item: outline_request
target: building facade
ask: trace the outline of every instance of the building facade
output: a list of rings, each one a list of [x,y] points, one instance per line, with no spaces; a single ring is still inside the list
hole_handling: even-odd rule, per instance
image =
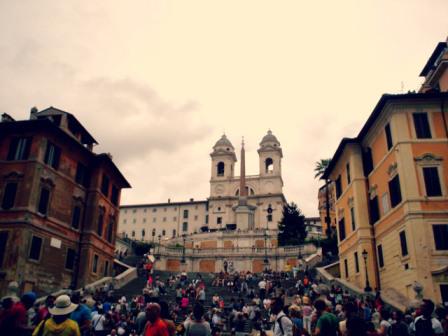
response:
[[[421,73],[425,81],[419,93],[412,93],[382,96],[374,110],[356,138],[343,138],[323,177],[334,182],[335,209],[339,244],[340,270],[341,277],[359,288],[369,287],[380,289],[383,294],[401,298],[404,303],[416,298],[415,288],[423,286],[423,295],[432,299],[437,303],[448,302],[448,137],[447,110],[448,96],[447,43],[440,43]]]
[[[120,208],[121,214],[119,228],[119,233],[125,236],[139,240],[152,241],[163,240],[171,239],[185,234],[189,235],[203,232],[229,230],[276,230],[278,223],[281,219],[283,206],[286,202],[283,192],[283,182],[281,171],[282,150],[279,141],[269,130],[261,142],[258,150],[260,171],[258,175],[246,175],[244,164],[239,165],[245,170],[240,176],[235,176],[235,165],[237,161],[235,148],[224,134],[216,143],[210,156],[211,161],[210,196],[205,200],[196,201],[192,199],[186,202],[168,202],[155,204],[125,205]],[[241,175],[245,176],[243,193],[247,208],[238,208],[241,197],[240,193],[241,185]],[[238,217],[243,218],[246,211],[250,214],[246,223],[238,222]],[[246,156],[243,148],[241,157]],[[269,205],[272,212],[268,214]]]
[[[130,186],[108,154],[94,154],[93,147],[96,141],[72,114],[51,107],[39,112],[33,107],[29,120],[16,121],[4,113],[0,127],[0,291],[4,292],[9,281],[18,281],[22,291],[34,290],[39,294],[45,294],[61,288],[80,287],[112,274],[115,238],[118,220],[121,189]]]
[[[334,183],[327,183],[318,189],[318,203],[319,217],[322,224],[322,230],[326,237],[330,233],[329,230],[330,228],[334,233],[336,230],[336,220],[334,190]]]

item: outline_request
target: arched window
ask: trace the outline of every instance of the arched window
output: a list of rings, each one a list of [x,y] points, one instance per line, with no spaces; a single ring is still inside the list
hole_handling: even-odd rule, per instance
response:
[[[164,230],[162,230],[162,236],[165,236],[166,235],[166,231]]]
[[[265,165],[266,173],[272,173],[274,169],[273,161],[272,158],[267,158],[265,161]]]
[[[145,237],[145,229],[142,229],[142,238]]]
[[[219,162],[217,165],[217,176],[224,176],[225,165],[224,162]]]
[[[152,232],[152,233],[153,238],[156,234],[156,229],[153,229]]]

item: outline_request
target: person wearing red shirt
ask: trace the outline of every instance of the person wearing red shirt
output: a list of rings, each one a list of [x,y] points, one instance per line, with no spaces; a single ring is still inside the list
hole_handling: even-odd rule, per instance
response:
[[[150,303],[147,308],[146,314],[148,321],[147,326],[146,324],[144,335],[147,336],[169,336],[168,328],[165,322],[160,318],[161,310],[160,305],[156,303]]]
[[[16,336],[27,335],[31,333],[34,328],[32,326],[28,325],[27,310],[32,307],[36,299],[36,295],[32,292],[28,292],[23,295],[20,301],[12,305],[10,309],[4,312],[5,316],[3,316],[1,320],[0,331],[0,335],[12,335]]]

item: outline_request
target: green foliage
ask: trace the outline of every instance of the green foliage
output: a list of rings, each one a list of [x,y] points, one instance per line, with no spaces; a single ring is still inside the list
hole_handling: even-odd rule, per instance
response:
[[[278,226],[279,233],[278,234],[278,240],[279,246],[296,245],[302,244],[305,239],[307,234],[305,226],[305,217],[295,203],[292,202],[291,204],[285,204],[282,211],[283,217]]]
[[[142,256],[150,251],[150,250],[153,246],[153,244],[144,242],[136,241],[135,240],[132,244],[134,251],[134,253],[138,256]]]
[[[331,160],[331,158],[327,159],[322,159],[319,161],[315,162],[315,166],[314,170],[315,174],[314,178],[319,178],[323,175]]]

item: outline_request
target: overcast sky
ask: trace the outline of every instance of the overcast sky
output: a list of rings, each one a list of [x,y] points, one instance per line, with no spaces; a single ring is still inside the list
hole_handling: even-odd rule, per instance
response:
[[[382,94],[418,89],[421,80],[418,75],[437,43],[445,40],[448,33],[448,0],[285,1],[210,0],[146,1],[14,1],[0,0],[0,112],[7,112],[17,119],[27,119],[32,105],[42,109],[53,106],[73,113],[100,143],[95,152],[111,152],[116,163],[134,188],[123,192],[122,204],[181,201],[191,198],[204,199],[209,195],[210,157],[211,148],[224,131],[238,150],[243,134],[246,142],[247,174],[258,174],[258,156],[256,150],[263,135],[270,127],[281,143],[284,155],[283,164],[284,193],[288,201],[295,201],[307,216],[317,215],[317,192],[320,182],[314,179],[314,161],[332,156],[341,138],[356,135]]]

